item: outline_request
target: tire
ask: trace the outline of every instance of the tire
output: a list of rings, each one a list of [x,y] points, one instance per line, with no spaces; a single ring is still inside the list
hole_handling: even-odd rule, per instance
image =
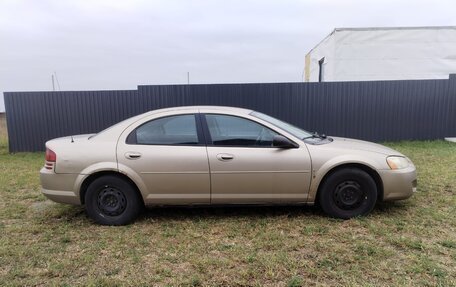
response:
[[[345,168],[336,171],[328,176],[324,181],[320,190],[318,199],[321,207],[325,213],[332,217],[344,219],[349,219],[354,217],[366,215],[374,208],[377,198],[377,187],[375,182],[371,176],[366,172],[360,169],[354,168]]]
[[[108,175],[95,179],[88,187],[85,197],[85,205],[88,216],[101,225],[125,225],[130,223],[135,219],[136,219],[143,207],[142,202],[134,186],[133,186],[128,182],[117,176]]]

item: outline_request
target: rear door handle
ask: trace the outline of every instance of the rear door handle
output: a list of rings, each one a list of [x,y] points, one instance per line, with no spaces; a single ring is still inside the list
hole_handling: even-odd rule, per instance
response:
[[[217,154],[217,156],[216,156],[218,160],[223,161],[228,161],[234,159],[234,155],[230,154],[222,153],[221,154]]]
[[[139,159],[142,155],[141,153],[137,152],[126,152],[125,155],[126,158],[129,159]]]

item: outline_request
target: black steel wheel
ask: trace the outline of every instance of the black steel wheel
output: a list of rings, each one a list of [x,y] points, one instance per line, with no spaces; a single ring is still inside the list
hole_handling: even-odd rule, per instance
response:
[[[118,216],[124,212],[127,205],[127,200],[123,192],[116,188],[108,185],[104,185],[98,193],[97,204],[101,212],[107,215],[112,216]]]
[[[333,199],[337,207],[338,207],[344,210],[351,210],[355,209],[361,205],[366,198],[366,192],[363,190],[358,182],[351,180],[346,180],[337,185],[334,191],[333,195]]]
[[[344,168],[331,173],[322,183],[319,192],[318,197],[320,205],[327,214],[333,217],[347,219],[368,214],[374,207],[377,199],[377,187],[374,180],[372,178],[367,172],[357,168]]]
[[[88,187],[85,197],[85,203],[87,214],[96,222],[103,225],[124,225],[132,222],[138,215],[142,209],[143,205],[136,188],[127,181],[119,177],[112,175],[107,175],[95,179]]]

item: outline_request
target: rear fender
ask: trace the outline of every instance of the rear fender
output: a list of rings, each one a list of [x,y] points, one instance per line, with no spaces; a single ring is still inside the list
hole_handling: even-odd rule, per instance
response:
[[[83,170],[81,172],[77,177],[74,184],[73,191],[81,201],[80,195],[80,191],[82,184],[89,176],[98,172],[106,171],[110,171],[117,172],[117,163],[113,162],[101,162],[94,164],[87,167]]]
[[[118,164],[118,172],[123,174],[129,178],[134,182],[141,194],[144,200],[146,199],[149,192],[147,188],[147,187],[139,174],[128,166],[122,164]]]
[[[140,192],[143,198],[146,198],[147,193],[147,189],[144,183],[139,175],[135,171],[128,167],[123,165],[119,165],[115,162],[101,162],[90,166],[86,168],[81,172],[76,179],[73,190],[80,200],[80,190],[83,182],[90,176],[99,172],[111,171],[116,173],[120,173],[128,177],[136,186]]]

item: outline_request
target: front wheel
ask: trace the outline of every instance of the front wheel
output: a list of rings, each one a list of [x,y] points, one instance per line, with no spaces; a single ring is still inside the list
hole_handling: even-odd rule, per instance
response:
[[[319,194],[319,202],[324,212],[333,217],[338,218],[347,219],[368,214],[374,207],[377,199],[377,187],[375,182],[369,174],[361,169],[353,168],[345,168],[336,171],[328,176],[322,184]]]
[[[138,215],[142,208],[142,203],[135,188],[128,182],[116,176],[102,176],[102,177],[95,179],[89,186],[85,195],[85,204],[87,214],[96,222],[103,225],[123,225],[131,223]]]

